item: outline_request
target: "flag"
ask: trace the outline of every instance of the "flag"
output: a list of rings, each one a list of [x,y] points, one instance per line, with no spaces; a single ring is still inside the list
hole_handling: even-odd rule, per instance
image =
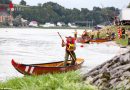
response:
[[[14,11],[14,7],[12,2],[10,0],[9,7],[11,11]]]

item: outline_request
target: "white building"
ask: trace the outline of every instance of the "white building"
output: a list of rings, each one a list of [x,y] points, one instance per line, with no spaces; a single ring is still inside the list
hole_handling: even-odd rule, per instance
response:
[[[77,26],[71,23],[68,23],[68,26],[73,28],[77,28]]]
[[[38,27],[38,22],[36,21],[31,21],[29,24],[29,26],[36,27]]]
[[[57,25],[58,26],[60,27],[65,26],[65,23],[61,22],[58,22]]]
[[[40,25],[40,26],[45,27],[55,27],[56,25],[52,23],[45,23],[44,25]]]

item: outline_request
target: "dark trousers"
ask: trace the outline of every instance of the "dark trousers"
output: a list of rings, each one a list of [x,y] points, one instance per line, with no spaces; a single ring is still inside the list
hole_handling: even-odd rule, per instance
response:
[[[130,45],[130,38],[128,38],[128,45]]]
[[[122,37],[122,39],[125,39],[125,34],[123,34]]]
[[[74,65],[76,60],[76,55],[74,51],[67,51],[66,49],[65,57],[64,66],[67,66],[67,62],[69,57],[70,56],[72,60],[71,63],[71,65]]]

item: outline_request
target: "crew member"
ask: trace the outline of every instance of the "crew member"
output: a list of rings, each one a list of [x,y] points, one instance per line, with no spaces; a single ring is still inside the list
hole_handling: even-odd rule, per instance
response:
[[[72,37],[70,36],[65,38],[68,38],[66,40],[66,44],[63,40],[62,43],[62,47],[66,46],[65,55],[64,67],[65,66],[67,66],[67,62],[70,55],[72,59],[71,64],[72,65],[74,65],[76,60],[76,55],[74,51],[76,50],[75,39]]]
[[[76,41],[77,38],[77,30],[75,30],[74,35]]]

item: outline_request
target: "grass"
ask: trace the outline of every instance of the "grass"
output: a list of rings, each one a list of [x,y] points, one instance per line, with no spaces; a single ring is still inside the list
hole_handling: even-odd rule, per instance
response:
[[[0,82],[0,89],[9,88],[7,89],[16,90],[97,90],[97,88],[95,87],[84,83],[81,78],[79,74],[77,73],[79,72],[76,72],[72,71],[74,72],[70,72],[59,74],[54,74],[52,75],[50,74],[42,76],[26,76],[22,78],[16,78],[9,80],[5,82]]]
[[[119,44],[121,44],[123,46],[127,46],[128,44],[128,38],[124,39],[116,39],[116,43]]]

